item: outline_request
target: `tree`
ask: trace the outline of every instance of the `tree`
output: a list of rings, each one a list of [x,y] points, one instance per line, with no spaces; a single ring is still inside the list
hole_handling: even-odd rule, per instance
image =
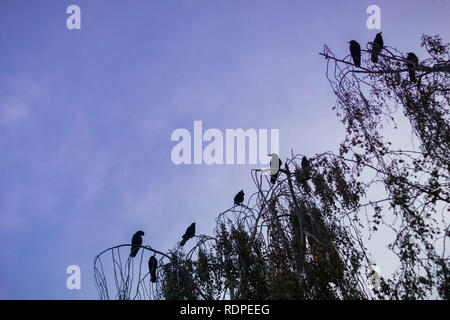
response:
[[[234,206],[218,215],[213,236],[201,235],[195,237],[196,243],[187,253],[180,245],[162,256],[159,266],[158,288],[153,298],[169,299],[418,299],[438,295],[447,300],[449,296],[449,267],[445,247],[449,232],[445,214],[449,212],[449,120],[450,82],[449,44],[443,44],[439,36],[422,36],[422,42],[430,56],[413,65],[407,59],[407,55],[394,48],[384,47],[379,54],[377,64],[371,63],[371,50],[362,50],[361,66],[354,65],[349,56],[339,60],[326,45],[323,54],[327,62],[326,75],[337,98],[335,108],[346,129],[346,137],[339,147],[339,153],[326,152],[310,158],[292,154],[280,169],[277,181],[272,185],[269,175],[258,169],[252,170],[251,174],[256,190],[249,198],[247,205]],[[375,262],[366,248],[366,235],[370,236],[384,228],[392,231],[395,240],[388,247],[398,258],[399,269],[389,278],[380,278],[380,287],[371,287],[369,281],[371,267]],[[395,126],[401,110],[412,129],[411,137],[417,146],[409,150],[397,148],[388,138],[386,128]],[[98,283],[105,287],[103,274],[98,271]],[[415,82],[411,82],[409,74],[415,72]]]
[[[381,222],[395,233],[395,240],[388,246],[398,257],[401,266],[392,279],[388,281],[378,293],[380,297],[410,299],[427,297],[437,290],[442,297],[448,297],[449,267],[445,247],[449,232],[445,214],[449,211],[450,134],[449,125],[450,79],[449,44],[444,44],[438,36],[422,35],[422,44],[429,56],[412,67],[407,54],[385,46],[376,65],[365,59],[365,66],[357,67],[345,59],[339,59],[325,46],[323,54],[327,60],[327,76],[337,98],[336,108],[339,116],[346,127],[347,136],[341,145],[338,157],[351,164],[351,174],[364,184],[364,195],[381,184],[385,189],[384,197],[368,201],[367,206],[372,209],[369,225],[374,232]],[[383,133],[384,126],[395,127],[399,112],[403,113],[410,125],[416,148],[409,150],[396,148]],[[417,79],[414,83],[409,76],[413,67]],[[436,244],[439,240],[443,252],[438,255]],[[362,180],[370,175],[375,178]]]
[[[164,296],[179,299],[189,298],[184,291],[187,283],[192,289],[190,299],[197,298],[218,299],[222,298],[241,299],[356,299],[368,297],[367,290],[363,275],[359,272],[364,255],[357,247],[357,235],[353,236],[351,229],[355,227],[354,221],[343,222],[339,213],[343,214],[348,210],[354,210],[354,206],[358,203],[360,188],[358,183],[346,182],[341,167],[343,161],[324,155],[320,160],[320,164],[328,169],[310,167],[308,172],[301,168],[298,155],[289,160],[281,171],[285,177],[274,185],[269,182],[270,176],[262,174],[260,170],[253,170],[252,174],[258,191],[251,196],[252,207],[244,206],[234,207],[218,215],[214,237],[199,236],[198,244],[184,256],[177,255],[176,264],[169,263],[170,267],[163,280],[163,287],[169,288]],[[178,283],[171,280],[178,277]],[[308,175],[313,175],[309,183]]]

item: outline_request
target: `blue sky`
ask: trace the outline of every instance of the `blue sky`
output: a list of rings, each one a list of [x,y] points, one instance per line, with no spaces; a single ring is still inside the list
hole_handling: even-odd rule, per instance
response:
[[[440,34],[447,42],[450,35],[448,15],[450,11],[450,1],[333,1],[195,0],[175,1],[137,0],[57,0],[1,0],[0,8],[0,299],[97,299],[92,268],[94,256],[105,248],[130,241],[131,235],[140,228],[146,232],[143,242],[163,251],[172,248],[190,223],[196,220],[198,233],[211,234],[216,214],[231,206],[234,194],[241,189],[253,191],[249,165],[174,165],[170,159],[172,131],[178,128],[192,130],[194,120],[201,120],[205,129],[275,128],[280,130],[280,154],[283,159],[293,150],[298,153],[311,154],[334,150],[343,137],[343,129],[331,108],[335,100],[324,74],[326,61],[318,54],[326,43],[340,57],[348,54],[348,41],[354,39],[363,44],[372,40],[377,31],[366,28],[366,8],[373,3],[382,9],[382,28],[385,43],[424,56],[420,43],[421,33]],[[72,264],[80,265],[82,274],[82,290],[66,289],[66,267]],[[66,8],[73,3],[79,5],[82,13],[82,30],[66,29]]]

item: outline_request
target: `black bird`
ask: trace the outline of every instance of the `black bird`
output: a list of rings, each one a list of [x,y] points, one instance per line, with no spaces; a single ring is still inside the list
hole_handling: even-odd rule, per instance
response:
[[[380,33],[377,33],[372,45],[372,49],[371,60],[373,63],[378,63],[378,56],[383,48],[384,46],[384,44],[382,36],[382,32],[378,32]]]
[[[240,192],[235,195],[234,200],[234,204],[236,205],[241,204],[244,200],[244,195],[245,195],[242,189]]]
[[[138,231],[133,235],[131,244],[132,244],[130,255],[130,257],[135,257],[137,253],[139,250],[139,248],[142,244],[142,236],[144,236],[144,232],[142,231]]]
[[[406,64],[409,70],[409,75],[411,83],[412,82],[416,82],[415,71],[416,66],[417,68],[418,62],[418,58],[414,53],[410,52],[407,56],[407,64]]]
[[[310,173],[311,169],[309,160],[305,157],[307,156],[303,156],[301,164],[301,166],[307,180],[311,179],[310,178]]]
[[[350,51],[354,64],[359,67],[361,66],[361,49],[360,45],[357,41],[353,40],[352,39],[349,43],[350,45]]]
[[[281,167],[282,163],[277,154],[273,153],[272,154],[268,155],[272,157],[270,163],[270,174],[271,178],[270,180],[272,184],[276,184],[275,183],[279,174],[279,171]],[[278,168],[276,165],[278,159]]]
[[[186,230],[185,234],[182,236],[182,240],[180,244],[180,246],[184,246],[184,245],[187,241],[188,240],[194,237],[195,233],[195,223],[192,223]]]
[[[158,264],[157,260],[154,255],[149,258],[148,264],[151,281],[153,283],[155,283],[157,280],[156,272]]]

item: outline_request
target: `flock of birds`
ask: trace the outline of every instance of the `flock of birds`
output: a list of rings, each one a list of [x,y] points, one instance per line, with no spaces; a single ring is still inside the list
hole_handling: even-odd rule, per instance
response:
[[[378,58],[384,46],[384,42],[382,36],[382,32],[378,32],[372,44],[371,57],[371,61],[374,63],[378,63]],[[416,82],[415,69],[419,62],[417,57],[414,53],[410,52],[407,56],[406,61],[406,65],[408,69],[410,80],[412,82]],[[361,48],[359,43],[354,40],[349,41],[350,47],[350,51],[354,64],[359,67],[361,66]]]
[[[272,184],[275,184],[280,173],[280,170],[282,163],[277,154],[273,153],[268,155],[271,156],[270,167],[270,180]],[[130,255],[129,253],[130,258],[134,258],[137,254],[142,245],[143,241],[142,237],[146,234],[140,230],[135,233],[132,238],[131,244]],[[158,262],[154,255],[149,258],[148,265],[151,282],[154,283],[157,281],[157,277],[156,272],[158,266]],[[180,244],[180,246],[184,246],[188,240],[195,236],[195,222],[188,227],[182,237]],[[235,195],[234,200],[234,205],[241,205],[244,201],[244,197],[245,195],[243,189]],[[304,172],[310,172],[310,164],[308,159],[304,156],[302,159],[301,165]],[[278,166],[274,165],[278,162]],[[309,180],[309,173],[308,178]]]

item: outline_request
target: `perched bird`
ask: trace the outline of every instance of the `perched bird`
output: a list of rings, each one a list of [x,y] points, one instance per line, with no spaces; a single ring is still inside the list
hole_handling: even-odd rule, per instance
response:
[[[350,51],[354,64],[359,67],[361,66],[361,49],[360,45],[357,41],[353,40],[352,39],[349,43],[350,45]]]
[[[235,195],[234,200],[234,204],[236,205],[241,204],[244,200],[244,195],[245,195],[242,189],[240,192]]]
[[[311,169],[309,160],[305,157],[307,156],[303,156],[301,164],[301,166],[307,180],[311,179],[310,178],[310,173]]]
[[[149,258],[148,264],[151,281],[153,283],[155,283],[157,279],[156,272],[158,264],[157,260],[154,255]]]
[[[373,63],[378,63],[378,56],[383,48],[384,46],[384,44],[382,36],[382,32],[378,32],[380,33],[377,33],[372,45],[372,49],[371,60]]]
[[[305,157],[307,156],[303,156],[301,164],[303,170],[309,170],[310,168],[310,164],[307,158]]]
[[[416,66],[417,68],[418,62],[418,58],[414,53],[410,52],[407,56],[407,64],[406,64],[409,70],[409,75],[411,83],[412,82],[416,82],[415,71]]]
[[[142,244],[142,236],[144,236],[144,232],[142,231],[138,231],[133,235],[131,244],[132,244],[130,255],[131,257],[135,257],[137,253],[139,250],[139,248]]]
[[[272,157],[270,163],[270,174],[271,178],[270,180],[272,184],[276,184],[275,183],[279,174],[279,171],[281,167],[282,163],[282,161],[281,161],[276,153],[273,153],[268,155]],[[277,163],[278,161],[278,165],[277,167]]]
[[[184,245],[187,241],[188,240],[194,237],[195,233],[195,223],[192,223],[186,230],[185,234],[182,236],[182,240],[180,244],[180,246],[184,246]]]

